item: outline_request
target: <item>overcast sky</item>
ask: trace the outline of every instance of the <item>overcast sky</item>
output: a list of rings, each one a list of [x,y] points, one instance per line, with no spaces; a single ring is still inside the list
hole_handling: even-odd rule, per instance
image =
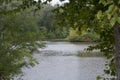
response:
[[[62,3],[58,0],[52,0],[52,2],[50,2],[52,5],[65,3],[66,2],[68,2],[68,0],[66,0],[63,2]],[[47,0],[42,0],[45,1]]]
[[[52,3],[53,4],[51,5],[60,4],[62,3],[58,0],[52,0],[51,4]],[[68,2],[68,0],[67,0],[63,2]]]

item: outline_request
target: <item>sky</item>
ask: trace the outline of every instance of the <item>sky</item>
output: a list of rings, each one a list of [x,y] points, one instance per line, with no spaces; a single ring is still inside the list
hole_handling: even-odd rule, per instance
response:
[[[52,2],[50,2],[52,5],[65,3],[66,2],[68,2],[68,0],[66,0],[63,2],[62,3],[58,0],[52,0]],[[43,0],[41,1],[45,1],[47,0]],[[36,1],[37,1],[38,0],[36,0]]]
[[[62,3],[58,0],[52,0],[51,4],[53,5],[57,4],[61,4]],[[65,2],[61,2],[64,3],[69,1],[67,0],[63,1]]]

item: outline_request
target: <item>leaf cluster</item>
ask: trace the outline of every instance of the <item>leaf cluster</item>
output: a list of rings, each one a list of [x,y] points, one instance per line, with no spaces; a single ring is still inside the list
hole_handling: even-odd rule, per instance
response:
[[[38,63],[34,57],[33,56],[33,52],[37,50],[39,46],[40,47],[43,47],[43,44],[41,42],[37,42],[41,39],[40,35],[40,31],[35,20],[32,16],[27,16],[23,15],[23,13],[14,14],[10,13],[12,14],[3,15],[1,16],[0,21],[0,80],[10,80],[14,77],[19,75],[20,73],[22,76],[22,68],[27,67],[29,68],[34,66],[34,65]]]
[[[41,8],[41,3],[42,5],[41,0],[36,1],[34,0],[0,0],[0,14],[2,15],[7,14],[14,13],[18,12],[23,11],[26,9],[30,8],[34,6],[35,9],[33,10],[37,10]]]

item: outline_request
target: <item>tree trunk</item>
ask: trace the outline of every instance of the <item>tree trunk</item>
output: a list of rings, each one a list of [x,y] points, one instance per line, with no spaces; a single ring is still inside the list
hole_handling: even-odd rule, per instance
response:
[[[120,80],[120,24],[116,23],[114,26],[114,32],[115,46],[115,54],[116,52],[115,57],[115,59],[116,63],[115,61],[116,65],[116,73],[117,79],[115,80]]]

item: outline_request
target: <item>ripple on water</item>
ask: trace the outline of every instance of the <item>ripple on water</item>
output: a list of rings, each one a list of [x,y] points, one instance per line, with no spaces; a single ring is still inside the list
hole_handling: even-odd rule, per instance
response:
[[[39,64],[34,67],[30,69],[24,68],[25,76],[24,75],[23,80],[95,80],[97,75],[102,74],[103,72],[104,65],[105,61],[105,59],[101,57],[87,57],[82,58],[75,56],[61,56],[62,54],[66,54],[75,53],[79,51],[83,51],[85,47],[86,48],[91,44],[78,44],[66,42],[47,42],[47,47],[43,49],[39,49],[43,54],[36,54],[34,55],[39,62],[41,64]]]
[[[38,61],[40,61],[40,64],[36,66],[35,67],[30,69],[26,69],[24,70],[26,74],[24,78],[24,80],[95,80],[96,76],[103,73],[103,71],[102,71],[104,67],[105,59],[103,58],[81,58],[74,56],[41,56],[37,55]]]

